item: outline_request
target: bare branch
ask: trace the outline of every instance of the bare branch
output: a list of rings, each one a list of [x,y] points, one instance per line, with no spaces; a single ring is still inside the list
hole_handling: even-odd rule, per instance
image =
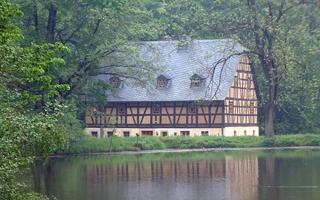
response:
[[[68,37],[62,41],[65,42],[63,43],[69,42],[78,31],[79,33],[79,31],[85,23],[84,24],[85,20],[82,19],[84,18],[80,19],[81,22],[69,36],[70,37]]]
[[[101,19],[98,19],[96,24],[92,35],[95,35],[97,32],[99,28],[102,21]]]
[[[250,54],[250,51],[242,51],[244,52],[240,52],[229,54],[228,56],[221,58],[217,61],[213,63],[212,67],[212,71],[210,73],[210,80],[207,88],[206,95],[211,94],[213,93],[213,95],[209,95],[212,97],[210,98],[215,98],[220,88],[222,80],[222,73],[227,63],[231,58],[235,56],[248,55]],[[218,83],[215,85],[217,86],[215,90],[216,91],[212,91],[212,85],[215,84],[214,79],[215,73],[217,69],[218,65],[219,66],[222,65],[220,70]]]

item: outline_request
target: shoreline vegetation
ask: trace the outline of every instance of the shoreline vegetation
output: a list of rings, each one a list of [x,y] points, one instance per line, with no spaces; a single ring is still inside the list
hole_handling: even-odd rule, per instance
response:
[[[320,147],[320,134],[297,134],[295,135],[277,135],[271,138],[263,136],[255,137],[257,136],[240,136],[230,137],[208,136],[182,137],[184,136],[160,137],[152,137],[148,136],[144,137],[132,137],[128,138],[120,137],[98,138],[88,136],[84,136],[77,140],[72,142],[62,151],[57,152],[55,155],[93,154],[96,153],[107,153],[124,152],[128,153],[133,152],[133,153],[142,151],[147,153],[151,150],[158,150],[153,153],[169,151],[178,152],[182,150],[191,151],[229,150],[250,148],[255,149],[263,148],[265,149],[277,147],[283,148],[286,147]]]

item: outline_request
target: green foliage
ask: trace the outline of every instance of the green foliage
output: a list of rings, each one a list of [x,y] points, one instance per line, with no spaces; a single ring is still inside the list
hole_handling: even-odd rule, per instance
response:
[[[46,199],[44,196],[31,193],[22,193],[23,184],[17,181],[16,176],[28,169],[34,161],[36,157],[46,158],[49,154],[62,148],[67,140],[65,128],[57,122],[61,115],[62,107],[57,98],[60,91],[68,88],[68,85],[53,83],[49,71],[65,62],[56,56],[67,49],[61,43],[54,44],[34,45],[23,47],[20,45],[18,39],[22,38],[21,32],[11,21],[14,16],[21,15],[20,11],[6,0],[0,2],[0,103],[0,194],[0,199],[14,200],[19,199]],[[40,101],[45,99],[51,100],[45,104]]]
[[[320,74],[318,69],[320,64],[318,57],[320,50],[319,46],[320,44],[320,19],[316,13],[319,13],[319,6],[315,6],[311,7],[304,7],[298,10],[290,16],[290,22],[296,24],[299,22],[295,29],[290,32],[289,42],[296,48],[291,48],[292,53],[294,58],[288,67],[283,82],[282,87],[284,91],[280,97],[279,102],[279,107],[277,115],[277,128],[278,132],[288,132],[297,133],[302,131],[305,132],[316,132],[320,125],[318,120],[319,112],[319,100],[320,94],[318,89],[320,85],[319,78]]]
[[[206,37],[205,34],[208,30],[209,19],[209,13],[203,5],[204,1],[177,0],[176,0],[174,1],[154,1],[146,2],[147,7],[153,12],[153,17],[158,20],[162,31],[160,37],[169,36],[175,39],[180,39],[184,35],[192,36],[194,38],[202,38]]]
[[[0,77],[1,75],[0,84],[1,89],[6,88],[15,94],[15,103],[21,106],[28,106],[33,107],[37,104],[38,108],[43,108],[44,104],[39,105],[39,103],[43,102],[47,99],[52,99],[54,97],[58,96],[59,92],[67,90],[68,86],[64,84],[54,83],[53,82],[49,72],[52,70],[57,70],[64,63],[63,59],[56,57],[60,54],[69,50],[60,43],[39,45],[33,44],[27,47],[21,47],[18,43],[22,36],[21,31],[11,22],[11,18],[17,15],[21,15],[21,11],[6,1],[1,3],[1,23],[0,25],[2,29],[0,36]],[[12,103],[13,98],[12,97],[8,103]]]
[[[2,76],[4,77],[1,81],[7,88],[13,89],[20,94],[20,98],[25,101],[23,105],[35,106],[40,100],[51,99],[59,95],[60,92],[68,89],[68,86],[64,84],[54,84],[50,75],[49,76],[49,71],[53,69],[57,69],[59,65],[64,64],[64,59],[54,57],[65,51],[65,47],[61,44],[57,43],[55,45],[51,44],[39,45],[32,45],[29,47],[20,47],[13,44],[9,44],[1,45],[0,51],[1,59],[0,63]]]
[[[243,1],[233,0],[228,1],[186,0],[156,1],[146,1],[148,8],[152,10],[154,17],[158,19],[160,24],[164,31],[161,36],[169,35],[178,40],[184,33],[194,38],[231,38],[245,46],[251,53],[250,55],[257,73],[261,99],[260,116],[266,115],[267,104],[274,101],[276,106],[275,127],[277,134],[289,132],[293,133],[314,132],[320,126],[318,118],[319,108],[319,58],[320,19],[318,14],[320,6],[318,1],[301,1],[295,0],[291,1],[263,0],[255,1],[247,0]],[[271,101],[269,91],[271,85],[275,85],[275,99]],[[261,122],[265,122],[263,116]]]
[[[20,29],[19,29],[11,22],[12,18],[18,15],[22,16],[22,12],[12,5],[6,1],[3,1],[0,5],[0,11],[1,15],[0,20],[0,45],[6,44],[17,39],[17,38],[21,38]]]
[[[161,30],[159,26],[152,17],[152,13],[148,11],[142,1],[133,1],[123,0],[119,1],[111,0],[97,0],[88,2],[83,0],[64,0],[42,1],[24,1],[16,0],[21,6],[25,12],[25,16],[21,27],[27,34],[24,41],[26,43],[60,42],[70,49],[70,53],[63,55],[68,64],[68,68],[61,67],[58,69],[49,71],[53,82],[67,84],[71,87],[69,91],[61,92],[63,99],[75,101],[79,106],[83,102],[79,101],[85,96],[89,97],[91,101],[97,103],[89,106],[105,103],[107,98],[105,92],[107,90],[112,90],[111,86],[101,81],[96,80],[96,75],[116,75],[123,79],[135,79],[138,83],[143,84],[150,79],[150,74],[157,68],[150,63],[142,63],[136,48],[136,42],[142,40],[150,39],[155,39]],[[135,63],[129,65],[127,61],[129,56]],[[57,14],[51,17],[49,21],[50,11]],[[146,66],[139,68],[135,67],[135,65]]]
[[[84,130],[84,126],[78,118],[76,117],[79,115],[77,114],[82,112],[81,108],[77,107],[75,102],[69,101],[64,104],[63,113],[63,115],[58,119],[58,123],[62,126],[67,130],[68,130],[68,135],[69,143],[75,143],[85,135]]]
[[[65,129],[61,126],[57,124],[57,116],[43,113],[35,114],[24,114],[17,112],[11,108],[4,108],[0,107],[0,151],[2,152],[0,156],[0,196],[5,199],[25,199],[18,191],[20,184],[16,182],[16,175],[22,172],[30,166],[36,156],[40,156],[44,158],[49,154],[63,147],[66,141]]]

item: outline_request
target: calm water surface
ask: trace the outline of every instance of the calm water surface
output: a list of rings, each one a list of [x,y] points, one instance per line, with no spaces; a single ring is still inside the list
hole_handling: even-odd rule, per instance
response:
[[[59,199],[66,200],[102,199],[115,200],[207,200],[229,200],[278,200],[282,199],[295,200],[320,200],[320,150],[278,150],[276,151],[254,151],[210,152],[170,153],[135,155],[114,155],[82,156],[51,159],[46,166],[37,167],[27,179],[28,183],[35,191],[55,196]]]

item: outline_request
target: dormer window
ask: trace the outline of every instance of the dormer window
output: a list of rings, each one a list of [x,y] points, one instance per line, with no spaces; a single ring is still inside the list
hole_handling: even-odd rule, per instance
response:
[[[121,82],[119,77],[114,76],[109,79],[111,85],[116,88],[119,88],[120,84],[120,82]]]
[[[169,79],[166,77],[162,75],[160,75],[157,79],[157,87],[160,88],[166,88],[168,84]]]
[[[194,87],[200,87],[202,83],[202,81],[205,79],[196,74],[194,74],[191,78],[191,86]]]

